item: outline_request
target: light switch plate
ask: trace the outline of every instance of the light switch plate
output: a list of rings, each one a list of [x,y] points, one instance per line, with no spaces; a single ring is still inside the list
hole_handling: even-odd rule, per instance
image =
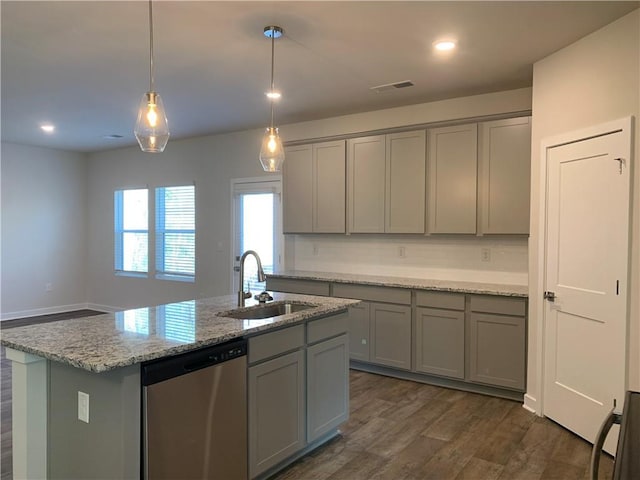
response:
[[[89,394],[84,392],[78,391],[78,419],[86,423],[89,423]]]

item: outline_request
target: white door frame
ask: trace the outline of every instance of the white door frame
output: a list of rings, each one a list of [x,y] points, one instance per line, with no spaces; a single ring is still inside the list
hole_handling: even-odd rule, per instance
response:
[[[535,303],[539,318],[536,331],[536,382],[538,387],[537,398],[532,398],[529,394],[525,395],[525,408],[535,412],[540,416],[544,416],[544,369],[545,347],[544,343],[546,322],[543,294],[546,275],[547,199],[547,164],[548,150],[555,147],[617,132],[622,132],[624,141],[629,150],[625,153],[627,158],[632,159],[632,134],[633,118],[629,116],[583,129],[573,131],[542,139],[540,151],[539,202],[538,231],[538,241],[535,247],[539,253],[538,258],[538,274],[535,287],[529,291],[536,293],[536,298],[529,299],[529,303]],[[628,348],[625,357],[625,369],[628,375],[629,352]],[[627,343],[628,341],[629,310],[627,307]],[[628,272],[627,285],[629,284],[630,268]],[[628,383],[627,377],[624,384]],[[530,244],[530,248],[535,246]]]
[[[277,214],[274,219],[276,223],[276,230],[275,247],[280,258],[277,265],[283,265],[285,257],[285,253],[284,249],[285,245],[282,224],[282,175],[271,175],[270,176],[239,178],[231,178],[230,185],[231,220],[230,245],[230,267],[228,271],[230,272],[230,293],[235,293],[234,276],[234,272],[233,268],[235,264],[233,258],[234,254],[236,225],[237,211],[237,203],[235,198],[236,194],[244,190],[248,192],[252,190],[252,183],[257,187],[262,186],[268,183],[273,185],[273,193],[277,194],[280,198],[280,204]],[[280,234],[276,234],[279,230]]]

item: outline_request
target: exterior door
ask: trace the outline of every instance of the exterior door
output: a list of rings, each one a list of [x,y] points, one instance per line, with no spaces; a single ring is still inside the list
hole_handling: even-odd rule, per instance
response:
[[[547,149],[547,223],[545,287],[545,335],[544,414],[592,443],[599,427],[616,399],[620,409],[624,398],[626,375],[625,365],[626,353],[629,216],[630,149],[629,132],[618,131]],[[610,452],[614,452],[617,431],[613,431],[604,447]]]
[[[231,292],[239,292],[239,261],[242,254],[247,250],[255,250],[260,257],[265,273],[272,273],[282,269],[283,257],[283,241],[281,215],[281,180],[249,179],[232,180],[232,215],[233,223],[232,244],[233,266],[231,280]],[[250,291],[255,295],[265,290],[265,282],[257,282],[257,262],[251,257],[246,259],[244,282],[244,291]]]

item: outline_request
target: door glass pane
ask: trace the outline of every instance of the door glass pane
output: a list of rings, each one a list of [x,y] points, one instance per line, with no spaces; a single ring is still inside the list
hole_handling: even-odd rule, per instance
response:
[[[274,193],[262,193],[260,194],[242,194],[240,200],[240,253],[250,250],[255,250],[260,257],[265,273],[273,273],[274,269]],[[265,290],[265,282],[257,282],[257,265],[252,256],[246,260],[244,273],[245,291],[249,289],[254,295]]]

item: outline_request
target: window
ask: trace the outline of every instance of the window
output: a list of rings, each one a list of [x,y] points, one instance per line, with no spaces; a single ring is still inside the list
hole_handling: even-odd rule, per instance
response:
[[[116,190],[114,195],[115,243],[115,267],[116,273],[131,274],[146,274],[148,270],[148,190],[144,189]]]
[[[176,186],[156,188],[155,208],[156,212],[156,277],[178,280],[194,281],[195,275],[195,186]]]

